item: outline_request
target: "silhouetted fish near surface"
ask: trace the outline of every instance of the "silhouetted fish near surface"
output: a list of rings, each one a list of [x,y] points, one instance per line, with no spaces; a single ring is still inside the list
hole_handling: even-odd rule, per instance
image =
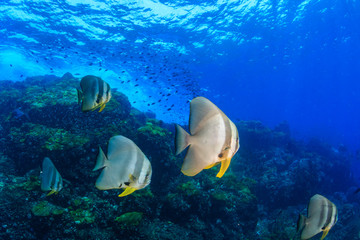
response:
[[[301,239],[308,239],[314,236],[322,231],[323,233],[321,239],[322,240],[325,238],[329,231],[335,224],[338,218],[338,214],[336,206],[330,201],[326,198],[316,193],[310,200],[307,213],[308,217],[306,217],[300,214],[297,224],[297,231],[301,231]]]
[[[175,140],[176,154],[180,154],[183,150],[189,146],[181,170],[186,176],[194,176],[204,169],[208,169],[220,163],[222,164],[219,172],[216,176],[221,178],[229,166],[232,158],[239,149],[239,138],[237,129],[235,125],[219,108],[206,98],[202,97],[197,97],[190,102],[190,118],[189,120],[190,134],[178,125],[176,125],[176,133]]]
[[[40,177],[41,181],[41,190],[44,191],[51,191],[46,195],[48,196],[54,193],[57,194],[63,187],[63,182],[62,178],[60,174],[52,162],[49,158],[45,157],[42,164],[42,169]]]
[[[151,183],[152,169],[150,161],[148,159],[132,140],[120,135],[110,138],[108,146],[107,158],[99,146],[99,154],[97,158],[96,166],[94,167],[93,171],[103,169],[95,184],[98,189],[101,190],[116,189],[125,188],[124,192],[118,196],[123,197],[132,193],[136,190],[144,188]]]
[[[77,88],[78,94],[78,103],[82,102],[81,110],[84,112],[92,111],[100,107],[99,113],[104,109],[106,104],[110,101],[111,97],[111,90],[110,85],[98,77],[89,75],[82,78],[80,84],[81,90]]]

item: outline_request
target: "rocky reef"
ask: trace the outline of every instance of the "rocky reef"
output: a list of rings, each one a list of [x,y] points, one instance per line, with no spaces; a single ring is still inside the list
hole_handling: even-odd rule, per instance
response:
[[[256,121],[243,121],[236,123],[240,134],[241,149],[234,158],[227,173],[220,179],[216,178],[218,167],[206,170],[194,177],[184,176],[180,171],[183,156],[175,156],[173,142],[174,136],[173,127],[156,119],[154,114],[145,114],[133,108],[124,94],[114,90],[112,99],[101,113],[95,112],[82,113],[77,102],[76,88],[80,80],[68,73],[61,77],[51,76],[41,76],[29,78],[22,82],[0,81],[0,143],[2,147],[0,154],[0,188],[2,229],[0,239],[180,239],[296,239],[296,222],[298,214],[305,209],[308,199],[314,194],[319,193],[325,195],[337,205],[339,210],[339,221],[326,239],[360,239],[359,225],[359,197],[354,192],[354,181],[351,176],[349,160],[351,156],[344,148],[335,148],[315,139],[305,144],[291,138],[288,124],[282,123],[273,130]],[[153,174],[150,186],[123,198],[117,196],[122,190],[100,191],[93,186],[99,173],[92,171],[100,145],[105,150],[109,138],[120,134],[132,139],[142,150],[152,163]],[[40,166],[44,157],[50,157],[65,181],[62,192],[47,197],[40,189]]]

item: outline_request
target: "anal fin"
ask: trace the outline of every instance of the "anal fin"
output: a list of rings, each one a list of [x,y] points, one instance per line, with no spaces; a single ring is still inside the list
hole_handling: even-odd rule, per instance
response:
[[[106,104],[103,104],[100,108],[99,112],[100,112],[105,108]]]
[[[52,190],[45,196],[49,196],[55,193],[57,194],[58,192],[56,190]]]
[[[322,240],[325,238],[328,233],[330,229],[328,226],[326,229],[325,227],[325,231],[324,229],[321,239]]]
[[[118,195],[119,197],[123,197],[131,194],[132,193],[138,189],[132,187],[128,187],[126,188],[125,188],[124,192]]]
[[[221,167],[219,172],[216,176],[216,177],[221,178],[224,174],[228,168],[230,164],[231,160],[231,158],[227,158],[229,159],[225,159],[224,161],[221,161]]]

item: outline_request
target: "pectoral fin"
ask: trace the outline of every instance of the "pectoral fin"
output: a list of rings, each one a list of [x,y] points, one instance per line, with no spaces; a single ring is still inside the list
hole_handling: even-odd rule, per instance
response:
[[[100,108],[99,112],[100,112],[105,108],[106,104],[103,104]]]
[[[329,231],[331,229],[327,227],[323,232],[323,234],[321,238],[321,240],[323,240],[325,238]]]
[[[117,196],[122,197],[123,197],[128,195],[132,193],[136,190],[138,189],[132,187],[128,187],[126,188],[125,188],[124,192]]]
[[[227,158],[229,159],[225,159],[224,161],[221,161],[221,167],[219,172],[216,176],[216,177],[221,178],[224,174],[228,168],[230,164],[231,160],[231,158]]]

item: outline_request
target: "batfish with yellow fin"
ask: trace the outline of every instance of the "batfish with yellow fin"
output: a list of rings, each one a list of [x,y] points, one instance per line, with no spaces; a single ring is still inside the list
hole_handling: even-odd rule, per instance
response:
[[[235,125],[219,108],[206,98],[202,97],[196,97],[190,103],[190,116],[189,120],[190,134],[178,125],[176,125],[176,133],[175,140],[176,154],[180,154],[185,149],[189,146],[181,170],[186,176],[194,176],[204,169],[208,169],[218,164],[222,164],[219,172],[216,176],[220,178],[224,175],[230,164],[232,158],[239,149],[239,138],[237,129]]]
[[[81,89],[77,89],[78,95],[78,104],[82,103],[81,110],[84,112],[92,111],[100,107],[99,113],[104,109],[106,104],[110,101],[111,97],[111,90],[110,85],[97,76],[87,75],[81,79],[80,86]]]
[[[119,189],[123,188],[125,191],[118,196],[123,197],[132,193],[137,190],[144,188],[150,184],[152,173],[152,168],[149,160],[133,141],[123,136],[119,135],[109,139],[107,157],[99,146],[99,153],[96,164],[93,171],[103,169],[96,182],[95,186],[100,190]]]
[[[325,238],[331,228],[334,226],[338,219],[338,214],[336,206],[330,201],[326,198],[321,195],[317,194],[311,198],[308,206],[308,210],[307,217],[300,215],[298,220],[297,227],[297,231],[301,231],[301,240],[309,239],[321,232],[323,232],[321,239],[322,240]]]
[[[42,169],[40,177],[41,181],[41,190],[44,191],[51,191],[46,195],[48,196],[53,194],[53,193],[57,194],[63,187],[63,182],[62,178],[60,174],[52,162],[49,158],[45,157],[42,164]]]

